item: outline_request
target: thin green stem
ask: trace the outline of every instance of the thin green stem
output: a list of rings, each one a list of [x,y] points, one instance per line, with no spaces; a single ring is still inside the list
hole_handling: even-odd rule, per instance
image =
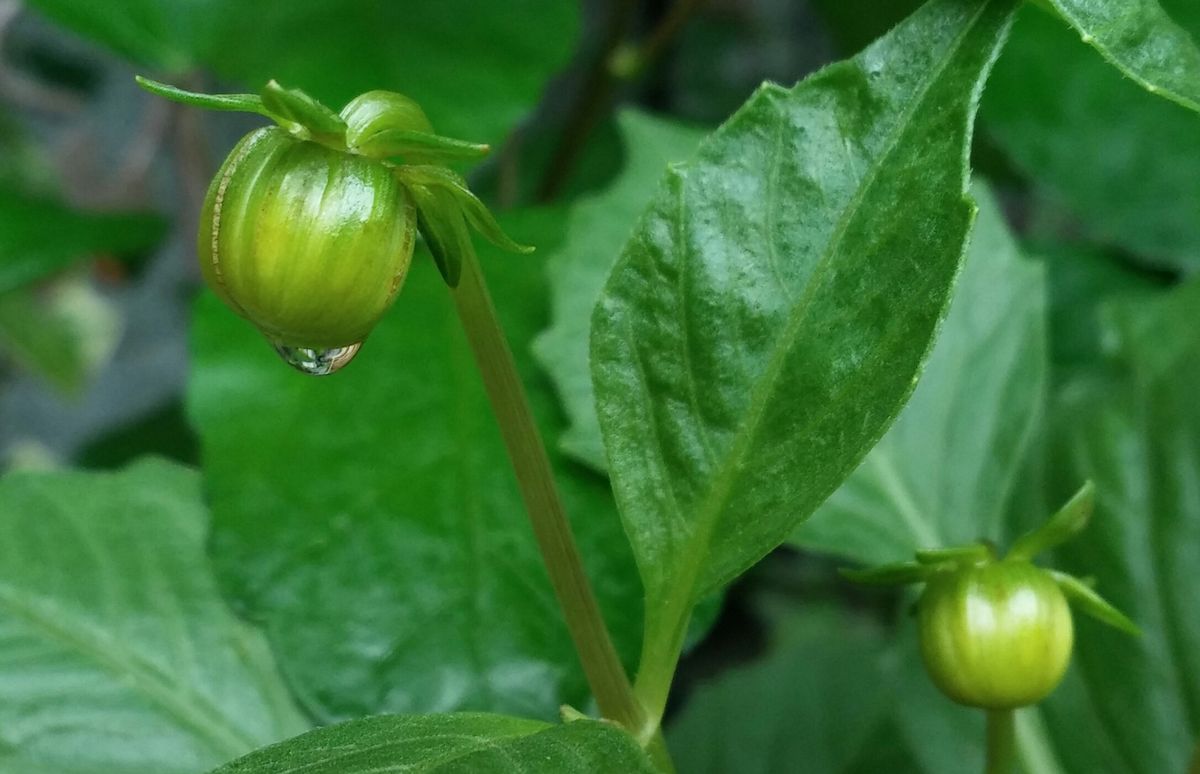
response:
[[[646,715],[636,698],[617,654],[586,575],[557,488],[546,452],[475,254],[469,250],[462,256],[462,276],[452,294],[497,419],[545,565],[588,681],[603,716],[622,725],[641,738],[646,738]]]
[[[1015,711],[1011,709],[987,710],[986,737],[986,774],[1013,774],[1015,770]]]

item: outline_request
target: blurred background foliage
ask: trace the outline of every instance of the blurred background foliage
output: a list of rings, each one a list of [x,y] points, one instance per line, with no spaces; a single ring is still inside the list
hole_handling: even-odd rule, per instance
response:
[[[637,657],[642,593],[608,492],[586,365],[588,310],[666,162],[682,160],[765,79],[789,84],[870,42],[918,5],[914,0],[510,0],[234,2],[230,0],[0,0],[0,464],[5,468],[115,468],[148,453],[200,468],[213,528],[207,545],[222,593],[238,614],[263,627],[289,692],[312,723],[383,711],[497,710],[544,717],[587,696],[530,539],[498,438],[443,291],[423,257],[395,307],[352,368],[328,380],[308,380],[283,368],[256,335],[201,289],[192,246],[199,200],[221,156],[255,120],[176,107],[136,90],[134,72],[204,90],[256,90],[268,77],[303,88],[336,108],[359,91],[386,87],[419,99],[441,133],[493,144],[495,153],[471,175],[516,239],[539,246],[533,258],[484,254],[500,309],[550,443],[594,582],[627,663]],[[918,390],[899,422],[842,490],[786,545],[737,584],[698,626],[670,711],[669,738],[684,772],[832,771],[957,772],[981,754],[981,719],[939,698],[919,670],[905,596],[862,592],[837,579],[838,561],[894,561],[926,543],[1011,538],[1092,476],[1099,483],[1100,511],[1088,535],[1055,558],[1064,568],[1090,577],[1147,632],[1135,642],[1080,621],[1081,647],[1067,682],[1042,708],[1021,714],[1021,757],[1028,772],[1183,772],[1200,730],[1200,628],[1194,612],[1200,550],[1200,285],[1200,115],[1146,93],[1106,64],[1058,19],[1026,7],[985,93],[973,156],[982,211],[953,309]],[[1192,0],[1162,0],[1177,22],[1200,37],[1200,6]],[[0,772],[8,742],[0,724]]]

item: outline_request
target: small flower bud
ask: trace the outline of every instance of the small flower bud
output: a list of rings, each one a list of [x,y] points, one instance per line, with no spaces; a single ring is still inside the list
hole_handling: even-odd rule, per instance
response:
[[[202,214],[197,247],[206,281],[228,305],[259,328],[277,347],[321,351],[355,346],[363,340],[389,306],[401,286],[412,259],[416,219],[410,194],[396,179],[391,168],[379,162],[296,137],[276,126],[250,132],[232,151],[210,186]]]

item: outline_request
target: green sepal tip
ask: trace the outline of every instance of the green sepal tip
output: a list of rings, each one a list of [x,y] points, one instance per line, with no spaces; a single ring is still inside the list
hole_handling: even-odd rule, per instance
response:
[[[964,564],[973,564],[994,558],[995,554],[991,545],[981,542],[958,546],[921,549],[915,550],[915,556],[919,564],[932,565],[947,563]]]
[[[150,93],[178,103],[214,110],[254,113],[275,120],[279,119],[265,106],[261,96],[253,94],[206,94],[193,92],[137,75],[135,79],[139,86]]]
[[[444,192],[419,185],[407,185],[416,206],[418,228],[444,280],[450,288],[457,288],[461,276],[462,258],[473,246],[462,212],[450,196]]]
[[[904,562],[863,569],[847,568],[840,568],[839,573],[844,577],[853,582],[864,585],[887,586],[893,586],[924,582],[938,570],[935,566],[916,562]]]
[[[339,115],[306,93],[298,89],[287,89],[274,80],[270,80],[261,92],[262,103],[276,118],[304,128],[316,139],[331,141],[344,145],[347,125]]]
[[[501,249],[511,252],[527,254],[533,252],[534,248],[516,242],[505,233],[489,210],[470,190],[465,180],[457,173],[443,167],[424,165],[398,167],[395,174],[411,189],[422,188],[439,193],[438,209],[446,208],[453,201],[467,222],[487,240]],[[429,211],[426,215],[433,217],[436,213]],[[418,210],[422,205],[418,200]]]
[[[380,158],[400,157],[413,164],[428,164],[482,159],[490,152],[490,145],[472,143],[425,132],[405,129],[391,129],[375,133],[371,138],[358,144],[354,150],[369,157]]]
[[[1094,590],[1090,584],[1069,574],[1053,570],[1047,570],[1068,600],[1082,611],[1099,621],[1119,630],[1134,636],[1141,636],[1141,630],[1136,624]]]
[[[1047,520],[1044,524],[1019,538],[1008,553],[1008,558],[1028,561],[1038,554],[1062,544],[1079,534],[1087,525],[1094,511],[1095,495],[1095,485],[1090,481],[1086,481],[1076,494],[1056,513]]]

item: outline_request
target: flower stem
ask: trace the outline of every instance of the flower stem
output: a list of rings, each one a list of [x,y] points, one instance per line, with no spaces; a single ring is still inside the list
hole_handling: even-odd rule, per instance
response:
[[[1000,710],[987,710],[986,739],[986,759],[985,774],[1012,774],[1015,769],[1015,711],[1010,708]]]
[[[615,649],[587,577],[562,504],[544,446],[474,251],[468,250],[462,258],[462,275],[453,297],[503,437],[544,563],[590,686],[603,716],[624,726],[637,736],[647,721]]]

